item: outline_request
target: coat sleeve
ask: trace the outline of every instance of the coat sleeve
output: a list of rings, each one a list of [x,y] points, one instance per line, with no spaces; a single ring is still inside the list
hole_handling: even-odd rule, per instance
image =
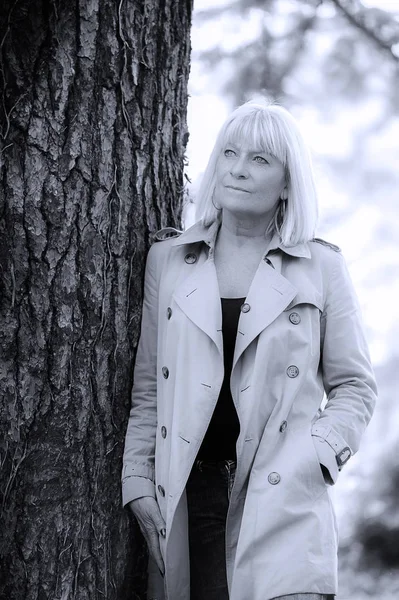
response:
[[[150,248],[147,258],[144,280],[144,293],[142,310],[141,331],[136,356],[134,372],[134,380],[131,397],[131,407],[125,440],[122,475],[122,502],[124,506],[134,499],[144,496],[155,496],[154,473],[155,444],[157,421],[157,341],[158,319],[158,279],[157,272],[159,249],[160,244],[155,244]]]
[[[312,433],[316,449],[321,464],[327,468],[331,477],[330,483],[335,483],[341,468],[358,449],[361,438],[371,418],[376,400],[377,389],[364,332],[359,304],[342,254],[335,254],[337,262],[332,270],[327,290],[324,308],[321,318],[321,361],[324,388],[327,396],[327,403],[324,410],[312,427]]]

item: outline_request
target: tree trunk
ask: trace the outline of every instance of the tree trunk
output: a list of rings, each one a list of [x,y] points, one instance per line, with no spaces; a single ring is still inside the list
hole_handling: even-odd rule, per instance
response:
[[[123,445],[129,408],[135,350],[139,334],[143,268],[151,233],[165,225],[179,225],[183,192],[183,161],[187,138],[186,113],[190,44],[191,0],[2,0],[0,11],[0,176],[0,270],[1,274],[0,321],[0,598],[10,600],[104,600],[145,598],[146,550],[136,524],[121,507],[120,476]]]

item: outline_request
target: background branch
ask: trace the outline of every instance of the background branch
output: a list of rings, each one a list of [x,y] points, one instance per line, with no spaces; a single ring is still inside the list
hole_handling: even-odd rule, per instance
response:
[[[350,23],[356,27],[372,41],[383,51],[389,53],[390,57],[399,65],[399,56],[393,49],[394,45],[399,44],[399,23],[388,15],[388,13],[379,9],[367,9],[359,2],[351,0],[330,0],[347,19]],[[388,39],[384,38],[381,34],[383,29],[392,31]],[[373,19],[374,23],[370,23]]]

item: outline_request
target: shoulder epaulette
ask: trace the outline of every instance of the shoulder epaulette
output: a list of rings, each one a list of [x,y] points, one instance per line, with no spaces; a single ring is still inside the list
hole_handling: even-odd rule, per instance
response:
[[[183,231],[181,231],[173,227],[166,227],[159,230],[153,235],[154,241],[163,241],[167,239],[177,237],[183,233]]]
[[[326,241],[320,238],[313,238],[312,241],[315,242],[319,243],[327,247],[328,247],[336,252],[341,252],[341,249],[336,245]]]

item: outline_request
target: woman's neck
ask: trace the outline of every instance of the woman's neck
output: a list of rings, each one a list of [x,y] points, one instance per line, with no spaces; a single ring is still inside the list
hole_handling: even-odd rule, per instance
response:
[[[250,220],[243,220],[237,218],[226,211],[223,211],[220,229],[218,235],[219,243],[222,241],[230,245],[239,247],[247,245],[255,245],[259,244],[264,245],[270,240],[272,234],[266,234],[266,232],[270,223],[270,220],[260,219],[255,222]]]

